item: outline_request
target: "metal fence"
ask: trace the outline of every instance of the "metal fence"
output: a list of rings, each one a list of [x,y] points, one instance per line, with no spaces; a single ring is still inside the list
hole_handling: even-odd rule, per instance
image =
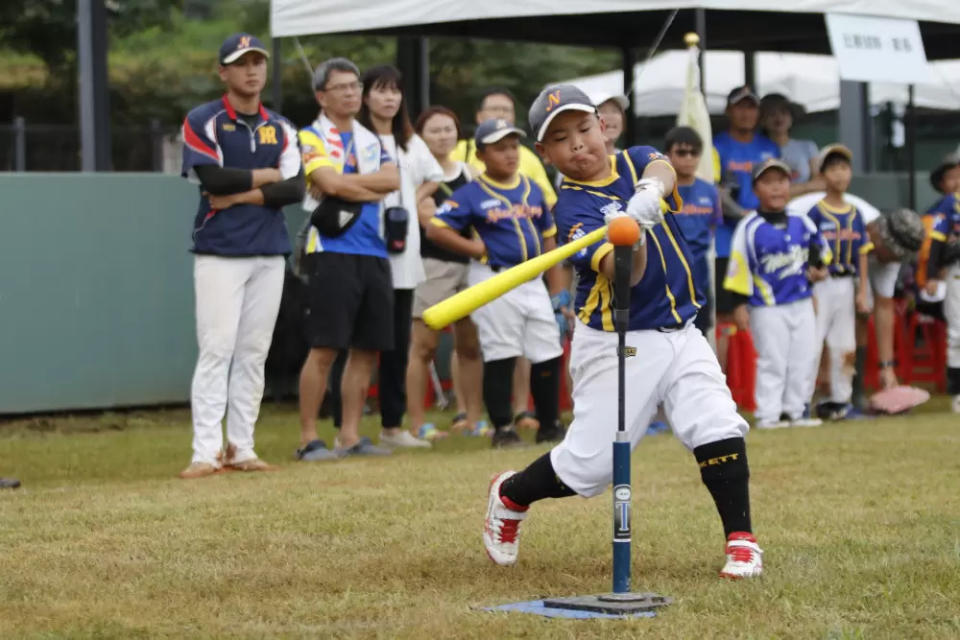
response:
[[[0,124],[0,171],[80,171],[80,137],[78,127],[73,125],[31,123],[18,116],[11,124]],[[173,148],[177,146],[178,129],[155,120],[144,126],[115,126],[111,127],[113,171],[157,172],[170,171],[170,158]]]

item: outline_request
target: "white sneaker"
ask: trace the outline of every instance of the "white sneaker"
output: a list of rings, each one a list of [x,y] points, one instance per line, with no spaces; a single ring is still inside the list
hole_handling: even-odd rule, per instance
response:
[[[953,396],[951,405],[953,413],[960,413],[960,394]]]
[[[429,441],[416,438],[410,432],[405,429],[401,429],[394,435],[389,435],[384,432],[380,433],[379,445],[395,448],[430,448],[431,444]]]
[[[822,426],[823,422],[820,418],[806,417],[799,417],[801,418],[794,419],[789,422],[789,427],[817,427]]]
[[[733,532],[728,537],[725,549],[726,562],[720,573],[720,577],[735,579],[757,577],[762,574],[762,556],[763,552],[758,545],[754,536],[747,532]]]
[[[527,507],[517,511],[506,506],[500,496],[500,487],[506,479],[516,474],[516,471],[506,471],[493,476],[488,490],[488,504],[482,537],[485,549],[491,560],[500,566],[509,566],[515,564],[518,552],[519,523],[527,516]]]
[[[790,426],[790,422],[783,420],[759,420],[755,422],[755,428],[762,429],[774,429],[785,428]]]

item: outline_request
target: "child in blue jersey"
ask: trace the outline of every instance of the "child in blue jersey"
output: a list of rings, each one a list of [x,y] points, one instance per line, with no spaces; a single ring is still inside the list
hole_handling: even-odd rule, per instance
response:
[[[929,232],[930,248],[926,271],[925,293],[932,298],[943,296],[943,314],[947,324],[947,391],[952,397],[952,411],[960,414],[960,159],[953,157],[938,168],[935,184],[944,191],[951,189],[931,210],[935,217]]]
[[[731,246],[731,258],[723,285],[738,298],[734,316],[739,329],[751,329],[758,355],[757,369],[755,425],[759,428],[776,428],[790,426],[818,426],[821,420],[802,417],[810,394],[810,382],[819,353],[815,347],[816,331],[811,281],[821,280],[828,275],[824,264],[829,262],[830,250],[822,241],[816,228],[807,217],[787,214],[785,209],[789,194],[791,169],[783,161],[773,159],[760,164],[754,172],[754,188],[759,200],[759,210],[748,215],[737,226]]]
[[[497,272],[524,262],[556,247],[556,228],[542,192],[535,182],[519,172],[519,138],[526,134],[503,119],[484,121],[477,129],[475,137],[478,158],[485,163],[485,171],[478,179],[457,189],[438,210],[427,229],[427,237],[441,247],[475,258],[468,273],[468,282],[472,286],[492,277]],[[493,443],[494,448],[522,445],[522,441],[513,428],[511,396],[514,369],[517,357],[524,356],[531,362],[530,387],[538,423],[537,442],[560,440],[564,433],[558,421],[559,378],[562,349],[550,297],[542,279],[536,277],[476,310],[471,317],[477,328],[484,363],[483,397],[494,430]],[[555,292],[562,287],[557,266],[547,274],[551,290]],[[476,230],[476,237],[466,238],[460,232],[471,226]]]
[[[870,311],[868,269],[868,252],[872,248],[862,214],[854,205],[847,202],[844,197],[852,178],[852,152],[844,145],[834,144],[824,148],[817,160],[818,171],[826,185],[826,196],[809,210],[807,215],[830,250],[833,257],[828,269],[829,277],[815,284],[813,291],[816,302],[816,349],[818,357],[825,340],[829,350],[830,398],[818,406],[818,415],[840,420],[851,411],[852,384],[856,354],[856,311],[866,315]],[[810,380],[811,394],[816,382],[816,366]]]
[[[682,201],[682,206],[674,218],[691,252],[691,264],[694,274],[694,281],[699,291],[704,294],[706,301],[695,318],[695,325],[706,335],[712,324],[710,304],[713,295],[708,254],[711,248],[715,230],[723,221],[719,195],[715,185],[697,177],[696,173],[703,150],[703,141],[697,132],[690,127],[680,126],[668,131],[665,140],[665,152],[677,174],[677,189]]]
[[[762,553],[751,531],[745,434],[748,426],[736,409],[712,349],[692,322],[705,299],[694,283],[690,251],[672,212],[680,207],[674,171],[665,156],[652,147],[637,146],[611,156],[605,152],[604,125],[590,99],[573,85],[559,85],[543,91],[531,107],[529,120],[537,141],[537,150],[564,175],[554,212],[562,241],[570,241],[602,227],[616,217],[631,216],[643,229],[633,252],[626,365],[626,430],[632,446],[637,446],[653,416],[661,405],[676,436],[692,451],[719,513],[726,537],[726,562],[720,575],[733,578],[758,576],[762,570]],[[489,489],[483,539],[488,556],[499,565],[516,563],[518,527],[534,501],[576,495],[588,497],[600,494],[612,480],[612,444],[618,433],[618,339],[613,320],[614,251],[610,242],[597,242],[571,257],[578,276],[575,309],[577,320],[571,348],[570,371],[573,382],[574,418],[563,441],[520,472],[507,471],[495,475]]]

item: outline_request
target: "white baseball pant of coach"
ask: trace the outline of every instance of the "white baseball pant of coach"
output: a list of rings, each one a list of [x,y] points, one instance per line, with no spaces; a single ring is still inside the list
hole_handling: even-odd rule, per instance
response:
[[[193,446],[193,462],[206,462],[216,466],[223,443],[222,420],[227,411],[227,439],[237,448],[234,463],[254,458],[254,430],[264,389],[264,365],[269,349],[282,295],[285,261],[283,256],[229,257],[196,255],[194,267],[197,331],[199,354],[192,382],[191,405],[194,431]]]
[[[946,293],[943,306],[945,318],[947,323],[947,367],[952,368],[960,368],[960,264],[955,263],[948,267],[946,277]]]
[[[816,363],[819,363],[825,340],[829,350],[829,361],[831,401],[837,403],[849,403],[852,396],[852,382],[855,371],[856,337],[855,297],[856,293],[855,278],[851,277],[830,277],[814,284],[813,290],[816,301]],[[814,389],[817,368],[815,366],[810,376],[814,379],[814,386],[810,388],[810,397]]]
[[[633,449],[637,447],[660,404],[676,437],[689,449],[720,440],[745,437],[749,426],[739,414],[713,351],[700,331],[691,324],[685,328],[667,332],[652,330],[628,331],[625,344],[636,352],[626,358],[625,426]],[[612,444],[616,438],[618,426],[618,381],[617,333],[595,330],[578,321],[573,336],[570,360],[570,371],[573,381],[574,416],[564,440],[551,451],[551,461],[556,474],[568,487],[586,498],[602,493],[612,480]]]
[[[816,322],[812,300],[808,298],[787,304],[750,308],[750,326],[758,355],[755,392],[756,410],[754,414],[757,422],[774,422],[779,420],[782,413],[786,413],[791,420],[802,417],[806,403],[810,400],[810,383],[819,355],[816,345]]]
[[[559,333],[548,291],[542,279],[537,277],[516,287],[474,311],[470,316],[478,330],[478,336],[484,363],[523,355],[535,365],[563,355]],[[468,283],[473,286],[494,276],[495,272],[489,266],[474,262],[469,266]]]

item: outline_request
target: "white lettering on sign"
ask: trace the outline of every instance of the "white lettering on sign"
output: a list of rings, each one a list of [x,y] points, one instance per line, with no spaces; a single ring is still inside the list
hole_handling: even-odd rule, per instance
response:
[[[908,84],[918,84],[931,81],[930,70],[926,58],[918,22],[911,20],[831,13],[825,16],[833,54],[837,58],[841,79],[868,82],[892,82]]]

